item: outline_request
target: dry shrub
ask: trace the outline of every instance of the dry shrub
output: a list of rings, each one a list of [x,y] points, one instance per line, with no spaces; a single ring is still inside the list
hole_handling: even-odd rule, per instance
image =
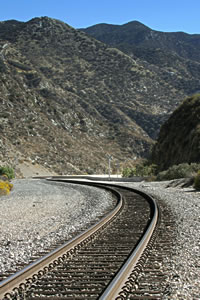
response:
[[[5,181],[0,181],[0,196],[9,194],[13,187],[13,184],[9,183],[11,182]]]

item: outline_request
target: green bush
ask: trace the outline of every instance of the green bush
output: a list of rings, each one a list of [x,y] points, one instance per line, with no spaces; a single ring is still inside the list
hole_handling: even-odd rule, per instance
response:
[[[122,177],[132,177],[133,175],[133,170],[134,169],[127,167],[123,169],[122,173]]]
[[[0,175],[5,175],[9,178],[7,179],[13,179],[15,177],[14,170],[14,169],[8,166],[0,166]]]
[[[140,176],[144,177],[149,176],[153,176],[155,174],[157,167],[155,164],[147,165],[149,164],[145,161],[143,161],[141,162],[136,164],[134,167],[130,168],[129,167],[124,169],[123,168],[122,175],[124,177],[129,177]]]
[[[197,174],[194,179],[194,184],[193,186],[196,190],[200,190],[200,169],[197,173]]]
[[[182,163],[184,164],[174,165],[167,170],[162,172],[158,173],[156,180],[160,181],[177,179],[182,178],[188,178],[194,176],[194,175],[200,168],[200,164],[194,163],[190,164],[186,163]]]

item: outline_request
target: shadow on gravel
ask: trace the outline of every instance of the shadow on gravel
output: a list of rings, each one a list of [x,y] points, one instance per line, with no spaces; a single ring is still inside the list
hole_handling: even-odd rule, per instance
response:
[[[200,193],[200,191],[196,190],[189,190],[184,192],[188,193]]]

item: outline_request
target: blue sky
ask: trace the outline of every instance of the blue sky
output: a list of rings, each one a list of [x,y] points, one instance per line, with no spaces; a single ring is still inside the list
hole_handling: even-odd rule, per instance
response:
[[[167,32],[178,31],[183,31],[189,33],[200,33],[200,0],[0,0],[0,21],[15,19],[21,21],[27,21],[35,17],[46,16],[61,20],[70,25],[76,28],[84,28],[98,23],[123,24],[135,20],[139,21],[153,29]]]

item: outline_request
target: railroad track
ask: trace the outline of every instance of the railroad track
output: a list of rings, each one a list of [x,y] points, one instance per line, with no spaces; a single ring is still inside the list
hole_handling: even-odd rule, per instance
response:
[[[81,234],[77,237],[54,250],[44,257],[10,277],[0,283],[0,299],[77,299],[81,300],[100,299],[102,300],[107,299],[111,300],[116,299],[126,299],[129,292],[135,288],[137,277],[142,268],[155,237],[155,229],[158,222],[158,210],[155,201],[147,195],[141,192],[128,188],[123,188],[119,186],[107,186],[98,184],[99,187],[110,189],[118,199],[118,203],[114,210],[86,232]]]

